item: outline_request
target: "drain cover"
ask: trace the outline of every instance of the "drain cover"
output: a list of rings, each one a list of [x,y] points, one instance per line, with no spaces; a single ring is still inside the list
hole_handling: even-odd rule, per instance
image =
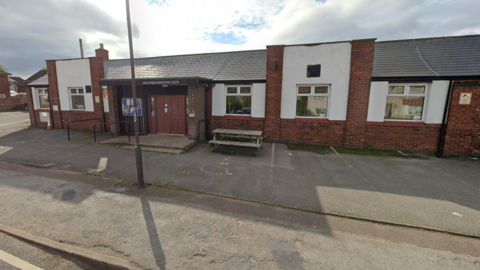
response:
[[[191,171],[183,170],[181,171],[180,171],[175,174],[175,178],[184,178],[188,176],[188,175],[192,173]]]

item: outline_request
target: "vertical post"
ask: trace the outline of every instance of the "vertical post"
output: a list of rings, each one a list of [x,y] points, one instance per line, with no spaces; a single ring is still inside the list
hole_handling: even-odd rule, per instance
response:
[[[127,22],[130,53],[131,72],[132,80],[132,91],[134,107],[134,121],[135,143],[135,157],[136,161],[137,177],[138,183],[140,188],[144,188],[143,169],[143,163],[142,159],[141,146],[139,142],[139,124],[137,118],[138,118],[137,111],[137,95],[136,90],[135,71],[134,60],[133,45],[131,27],[130,13],[129,4],[129,0],[126,0]]]
[[[81,56],[82,60],[84,57],[84,53],[83,48],[82,39],[79,39],[80,51]]]

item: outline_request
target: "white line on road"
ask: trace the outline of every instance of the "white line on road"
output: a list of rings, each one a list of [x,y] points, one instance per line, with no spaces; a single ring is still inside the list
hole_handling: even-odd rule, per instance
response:
[[[2,146],[0,146],[0,155],[1,155],[7,152],[12,149],[13,149],[12,147]]]
[[[353,166],[342,157],[333,147],[330,147],[336,154],[338,156],[348,165],[349,165],[349,167],[353,168]]]
[[[102,171],[106,169],[107,165],[108,158],[105,157],[101,157],[98,166],[96,173],[97,171],[97,173]]]
[[[30,122],[30,120],[23,120],[25,121],[14,122],[2,124],[0,124],[0,126],[11,125],[12,124],[23,123]]]
[[[12,255],[1,250],[0,251],[0,260],[1,260],[13,266],[23,270],[42,270],[44,269],[35,266]]]
[[[274,164],[275,148],[275,143],[272,143],[272,149],[271,160],[270,167],[269,182],[269,186],[273,186],[273,182],[274,168]]]

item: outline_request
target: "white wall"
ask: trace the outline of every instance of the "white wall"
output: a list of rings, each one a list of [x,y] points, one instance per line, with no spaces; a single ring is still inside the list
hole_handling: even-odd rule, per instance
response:
[[[427,88],[426,103],[424,109],[424,121],[429,124],[439,124],[442,122],[445,104],[448,92],[449,81],[445,80],[446,81],[433,81],[431,85],[427,83]],[[378,82],[372,82],[371,86],[368,113],[367,121],[372,122],[384,122],[384,118],[387,94],[388,94],[389,82],[387,81],[382,81]]]
[[[350,74],[351,46],[350,42],[342,43],[322,44],[314,46],[293,46],[285,47],[284,51],[283,74],[281,108],[281,118],[291,119],[295,118],[296,114],[297,85],[302,84],[327,84],[331,85],[330,97],[330,104],[328,114],[328,119],[333,120],[346,120]],[[307,78],[307,65],[313,65],[316,64],[321,64],[321,73],[320,77],[312,78]]]
[[[31,87],[32,94],[32,98],[33,102],[34,110],[38,110],[39,108],[39,104],[38,93],[37,88],[33,87]]]
[[[451,82],[447,80],[441,81],[433,81],[427,101],[428,102],[427,106],[426,119],[426,123],[431,124],[440,124],[442,123],[446,100],[448,92],[449,82]]]
[[[72,107],[71,102],[70,96],[68,90],[69,87],[81,87],[86,90],[85,86],[92,84],[91,80],[90,67],[89,59],[76,59],[70,60],[56,61],[57,78],[61,110],[64,111],[70,111]],[[85,93],[85,111],[94,111],[93,102],[93,97],[92,93]]]
[[[266,83],[253,83],[252,86],[252,101],[251,116],[258,118],[265,118],[265,105],[266,87]],[[226,88],[225,84],[216,84],[212,90],[212,116],[225,116],[226,112]]]
[[[367,121],[372,122],[384,122],[384,118],[386,105],[386,100],[388,92],[389,86],[389,81],[382,81],[380,82],[371,82],[370,94],[368,112]]]

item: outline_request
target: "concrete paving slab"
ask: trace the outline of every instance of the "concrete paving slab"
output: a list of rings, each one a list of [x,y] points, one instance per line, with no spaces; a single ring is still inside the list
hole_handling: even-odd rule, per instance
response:
[[[187,149],[195,144],[195,141],[190,139],[186,136],[152,135],[144,135],[139,137],[140,143],[142,146],[151,147],[174,148],[177,149]],[[135,137],[131,135],[130,142],[128,140],[128,136],[120,136],[112,138],[103,140],[97,143],[104,144],[131,144],[131,145],[135,144]]]
[[[177,149],[163,148],[144,147],[142,147],[142,151],[156,152],[160,153],[175,154],[180,154],[184,152],[184,150]],[[133,150],[136,148],[133,146],[124,146],[123,149]]]

